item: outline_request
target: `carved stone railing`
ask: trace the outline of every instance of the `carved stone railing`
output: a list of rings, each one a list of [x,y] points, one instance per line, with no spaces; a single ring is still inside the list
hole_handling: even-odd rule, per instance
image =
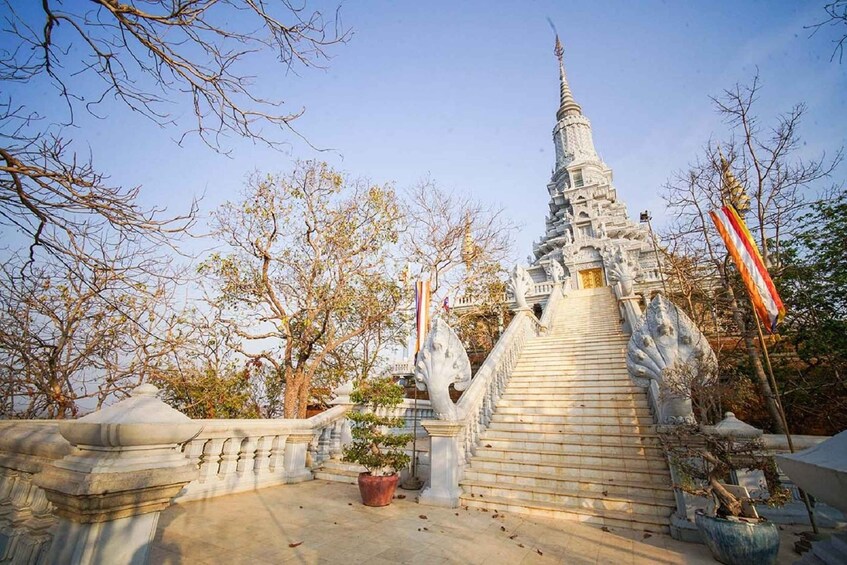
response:
[[[104,544],[85,532],[91,523],[109,523],[103,528],[136,528],[133,533],[155,525],[154,513],[172,502],[182,502],[312,479],[312,468],[327,458],[340,454],[349,404],[343,404],[305,420],[191,420],[179,415],[201,432],[192,431],[193,438],[179,445],[165,446],[147,460],[132,442],[148,443],[176,424],[114,421],[0,421],[0,563],[80,562],[68,557],[75,547],[83,554],[97,553],[96,562],[123,562],[130,545],[109,542]],[[87,441],[122,443],[106,449],[84,445]],[[127,462],[123,468],[110,463],[97,467],[97,458]],[[82,441],[75,449],[64,436],[69,433]],[[151,402],[156,389],[144,391],[143,402]],[[141,535],[134,552],[150,541]],[[62,538],[62,544],[51,543],[56,531]],[[112,486],[114,469],[123,477]],[[85,488],[73,487],[77,480],[85,479]],[[130,423],[143,432],[125,431]],[[162,493],[149,501],[151,489]],[[58,509],[49,500],[56,499],[63,507]],[[93,549],[79,549],[94,542]],[[130,520],[141,526],[125,526]]]
[[[182,446],[186,457],[196,465],[199,471],[198,479],[188,484],[174,501],[181,502],[258,489],[278,484],[300,482],[312,478],[310,468],[341,452],[341,434],[350,405],[341,405],[308,419],[220,420],[196,420],[204,425],[198,436]]]
[[[464,465],[465,460],[472,455],[475,450],[480,436],[489,425],[497,402],[501,397],[510,378],[514,367],[528,338],[539,335],[544,329],[531,312],[522,311],[517,313],[512,321],[474,377],[472,383],[462,395],[457,403],[457,408],[464,422],[464,428],[461,440],[460,465]]]
[[[564,297],[563,284],[559,282],[557,283],[551,283],[552,285],[548,299],[543,311],[539,324],[543,330],[543,331],[548,332],[553,329],[555,322],[555,318],[553,314],[558,307],[559,303]]]
[[[532,299],[531,302],[539,302],[539,299],[547,296],[551,293],[555,283],[551,280],[538,283],[534,283],[530,288],[526,295],[527,299]],[[464,296],[456,298],[452,306],[454,308],[468,308],[480,304],[480,300],[475,297]],[[515,301],[514,296],[511,292],[504,292],[500,299],[507,304],[514,304]]]
[[[429,434],[431,442],[430,479],[419,499],[420,503],[452,507],[457,507],[460,493],[458,483],[462,476],[468,459],[475,451],[481,435],[490,424],[496,404],[502,395],[510,378],[515,365],[527,340],[542,333],[545,329],[529,310],[518,310],[507,328],[456,404],[457,420],[426,420],[421,423]]]
[[[43,490],[34,484],[33,477],[54,461],[61,459],[71,451],[71,446],[59,434],[58,425],[51,421],[0,421],[0,563],[38,563],[44,561],[52,537],[49,531],[56,523],[52,513],[52,506],[47,499]]]
[[[623,296],[622,287],[621,283],[615,283],[612,288],[618,303],[623,325],[623,331],[630,334],[641,324],[643,314],[640,305],[640,297],[635,295]],[[646,390],[648,397],[648,402],[655,422],[659,424],[660,416],[660,389],[657,381],[651,378],[646,386]]]

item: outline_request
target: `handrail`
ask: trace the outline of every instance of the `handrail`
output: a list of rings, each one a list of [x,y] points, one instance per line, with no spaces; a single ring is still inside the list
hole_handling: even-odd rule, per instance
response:
[[[555,283],[550,293],[548,299],[543,311],[542,316],[539,322],[545,331],[550,331],[553,327],[555,318],[553,317],[553,313],[557,308],[559,303],[562,299],[564,294],[562,283],[560,282]]]
[[[622,296],[623,292],[620,283],[616,283],[613,287],[614,294],[618,302],[624,324],[624,330],[632,334],[637,330],[643,320],[643,316],[639,304],[639,298],[636,296]],[[658,423],[661,421],[660,410],[661,403],[659,386],[655,380],[650,379],[649,382],[643,385],[646,389],[649,403],[653,416],[654,422]]]
[[[457,407],[462,425],[462,429],[459,436],[459,465],[462,470],[468,458],[475,452],[481,434],[488,428],[497,403],[505,389],[525,343],[528,338],[540,335],[548,328],[540,322],[531,311],[518,310],[509,325],[477,372],[470,385],[457,402]],[[557,297],[551,296],[547,309],[550,318],[558,302]]]
[[[352,407],[348,404],[340,404],[307,419],[219,419],[199,420],[204,427],[196,437],[182,447],[186,457],[198,466],[199,478],[186,486],[177,498],[177,502],[205,498],[310,478],[310,470],[305,467],[301,469],[286,468],[285,459],[292,457],[288,450],[305,449],[311,454],[311,467],[341,452],[341,436],[347,413]]]

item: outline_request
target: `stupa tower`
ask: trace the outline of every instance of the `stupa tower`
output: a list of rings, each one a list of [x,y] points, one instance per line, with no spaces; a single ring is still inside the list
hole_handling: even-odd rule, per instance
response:
[[[600,287],[610,284],[607,271],[613,257],[617,254],[633,264],[641,281],[651,287],[660,285],[657,263],[647,227],[629,220],[625,204],[619,201],[614,187],[612,170],[603,162],[595,149],[591,124],[574,97],[565,71],[563,47],[557,35],[554,52],[559,64],[560,97],[553,134],[555,150],[555,164],[550,182],[547,187],[550,198],[545,233],[533,246],[533,261],[528,271],[537,282],[545,281],[551,260],[560,262],[570,278],[569,284],[572,289]]]

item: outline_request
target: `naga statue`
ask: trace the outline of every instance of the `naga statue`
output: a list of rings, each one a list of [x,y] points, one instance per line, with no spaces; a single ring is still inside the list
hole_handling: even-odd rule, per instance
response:
[[[451,383],[457,391],[463,391],[471,383],[471,366],[466,350],[454,330],[442,319],[436,318],[417,357],[414,373],[418,390],[427,390],[436,419],[454,421],[458,420],[459,415],[449,393]]]
[[[608,263],[607,273],[610,281],[620,283],[622,296],[627,297],[633,295],[633,284],[641,277],[640,268],[620,247],[613,254],[611,259]]]
[[[515,265],[509,281],[509,289],[513,295],[517,310],[530,309],[526,300],[526,296],[534,286],[534,282],[528,272],[524,268],[519,265]]]
[[[630,375],[639,386],[648,386],[651,379],[656,381],[659,386],[659,424],[695,423],[691,400],[691,387],[694,383],[707,382],[714,378],[717,365],[716,357],[706,338],[684,312],[661,295],[657,295],[651,302],[643,316],[640,325],[633,331],[628,345],[627,364]]]
[[[543,263],[544,270],[548,277],[555,283],[563,283],[565,278],[564,269],[557,259],[551,259]]]

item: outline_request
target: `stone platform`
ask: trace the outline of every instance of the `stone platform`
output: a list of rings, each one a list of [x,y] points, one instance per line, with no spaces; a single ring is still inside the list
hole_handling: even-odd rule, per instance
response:
[[[344,564],[463,563],[494,565],[501,563],[636,564],[715,564],[705,546],[675,541],[667,535],[595,527],[576,522],[465,508],[451,509],[423,506],[414,502],[416,493],[397,489],[397,495],[406,496],[383,508],[367,508],[360,503],[357,486],[317,480],[299,484],[267,488],[257,491],[174,505],[162,512],[150,558],[151,564],[254,563]],[[785,527],[779,563],[787,565],[798,559],[791,549],[798,528]]]

